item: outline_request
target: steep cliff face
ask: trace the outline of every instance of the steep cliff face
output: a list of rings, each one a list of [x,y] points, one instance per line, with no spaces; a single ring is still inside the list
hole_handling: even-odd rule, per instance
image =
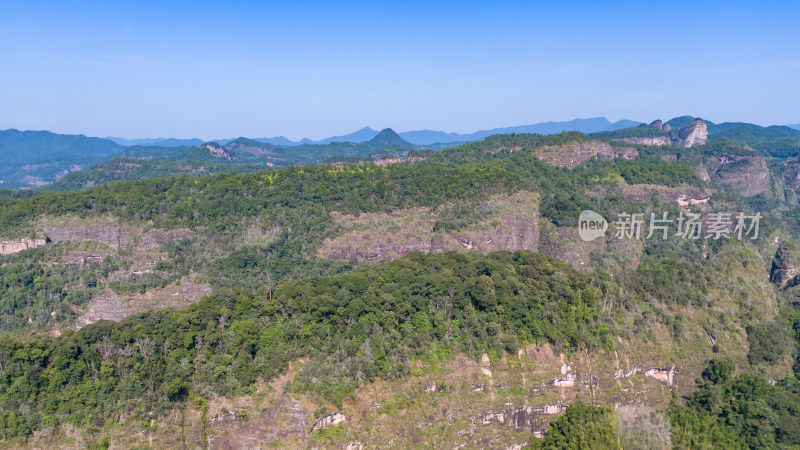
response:
[[[284,394],[274,405],[258,415],[251,421],[237,428],[231,433],[216,440],[210,448],[217,450],[229,450],[251,448],[259,448],[265,443],[274,445],[281,442],[296,440],[304,443],[308,432],[308,413],[301,404],[288,394]]]
[[[7,255],[17,253],[21,251],[46,245],[47,240],[42,238],[28,239],[30,238],[21,238],[12,240],[0,241],[0,255]]]
[[[89,309],[77,319],[74,329],[78,329],[95,322],[102,320],[120,321],[129,315],[133,314],[134,310],[128,307],[128,304],[112,291],[109,289],[105,289],[97,294],[92,300]]]
[[[11,252],[42,245],[48,242],[71,242],[78,245],[67,246],[67,251],[53,256],[52,264],[68,264],[83,265],[101,263],[108,257],[121,258],[129,264],[105,277],[106,281],[124,280],[128,277],[152,272],[156,263],[166,258],[166,254],[158,247],[164,242],[191,237],[195,233],[187,229],[165,230],[152,229],[142,234],[143,227],[124,224],[117,218],[109,217],[82,218],[74,216],[42,217],[37,223],[37,234],[44,234],[48,239],[23,239],[0,243],[0,250]],[[196,302],[211,291],[207,284],[199,283],[184,277],[180,282],[161,289],[151,289],[142,294],[130,295],[118,295],[108,288],[100,292],[90,301],[89,308],[76,320],[75,329],[100,320],[118,321],[132,314],[160,308],[181,308]],[[117,251],[131,251],[121,255]]]
[[[485,254],[495,251],[504,250],[526,250],[537,251],[539,242],[538,217],[538,212],[535,207],[519,210],[515,213],[502,214],[496,217],[499,226],[482,229],[468,229],[444,234],[441,239],[446,250],[461,248]]]
[[[636,150],[632,148],[628,149],[614,149],[607,142],[591,141],[585,142],[574,142],[561,146],[549,146],[540,148],[536,151],[537,157],[546,162],[555,166],[560,167],[573,168],[578,165],[586,162],[592,158],[601,159],[613,159],[618,157],[628,159],[633,158],[637,156]]]
[[[784,174],[784,180],[787,186],[788,186],[795,190],[800,190],[800,156],[794,156],[796,157],[789,158],[786,162],[786,168]]]
[[[150,290],[144,294],[126,295],[118,295],[110,289],[105,289],[97,294],[91,301],[88,310],[77,319],[74,329],[79,329],[89,324],[102,320],[120,321],[130,315],[155,309],[167,308],[178,309],[183,308],[199,301],[203,296],[212,293],[209,285],[197,282],[188,278],[182,278],[179,284],[167,286],[166,288]]]
[[[38,225],[39,229],[53,242],[72,241],[78,242],[89,241],[98,241],[115,250],[128,250],[132,248],[135,236],[141,233],[141,228],[123,224],[116,218],[110,216],[86,219],[74,216],[61,216],[59,217],[44,217],[39,220]]]
[[[332,213],[333,219],[346,230],[334,239],[326,239],[319,251],[320,258],[345,261],[353,260],[374,262],[395,259],[411,252],[435,253],[452,250],[486,253],[499,250],[537,250],[539,238],[538,223],[538,196],[527,191],[509,195],[495,196],[486,205],[492,212],[488,217],[473,225],[454,231],[434,231],[437,220],[437,213],[425,208],[397,211],[390,213],[366,214],[356,217]]]
[[[228,160],[229,161],[237,159],[223,147],[215,142],[209,142],[201,145],[200,148],[208,151],[211,156]]]
[[[800,273],[800,252],[792,248],[782,246],[777,249],[772,262],[770,273],[770,282],[783,286],[794,277]]]
[[[654,137],[638,137],[624,138],[623,140],[632,144],[639,145],[667,146],[673,145],[671,139],[667,136],[658,136]]]
[[[622,190],[623,195],[627,198],[637,201],[645,201],[649,200],[655,196],[661,199],[661,201],[675,205],[684,206],[706,204],[708,200],[713,194],[713,190],[689,186],[685,185],[673,187],[645,184],[630,185],[621,181],[618,185]]]
[[[691,147],[695,145],[702,145],[707,142],[708,132],[706,123],[701,119],[695,119],[686,126],[681,128],[678,132],[679,145],[686,147]]]
[[[336,212],[331,213],[334,221],[346,230],[337,237],[325,240],[318,253],[321,258],[342,261],[354,260],[375,262],[395,259],[414,251],[426,253],[442,251],[436,247],[432,238],[436,216],[427,208],[416,209],[400,210],[389,213],[364,213],[357,217],[340,214]]]
[[[720,153],[711,158],[707,158],[705,164],[710,182],[724,191],[737,193],[745,197],[752,197],[759,194],[769,192],[771,188],[770,173],[766,162],[763,157],[756,155],[750,156],[732,155]]]

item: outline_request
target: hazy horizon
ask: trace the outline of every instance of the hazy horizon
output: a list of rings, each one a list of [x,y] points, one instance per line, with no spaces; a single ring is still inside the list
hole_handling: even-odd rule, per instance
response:
[[[0,2],[0,64],[0,127],[129,139],[164,138],[220,139],[241,136],[319,139],[349,133],[365,126],[403,131],[427,129],[459,133],[526,124],[597,117],[648,121],[690,114],[717,122],[740,121],[766,125],[799,124],[796,105],[800,102],[800,3],[770,2],[751,5],[744,2],[646,4],[573,2],[567,6],[520,3],[482,4],[405,3],[376,6],[367,3],[258,5],[231,1],[222,5],[188,3],[58,2],[5,2]]]

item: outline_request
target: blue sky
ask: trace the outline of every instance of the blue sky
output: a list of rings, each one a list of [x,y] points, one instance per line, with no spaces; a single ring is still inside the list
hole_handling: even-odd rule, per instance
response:
[[[599,116],[647,121],[690,113],[714,121],[746,121],[761,124],[799,123],[800,115],[800,2],[385,2],[282,2],[0,1],[0,128],[39,129],[98,136],[203,138],[288,136],[318,138],[350,132],[365,126],[403,131],[424,128],[460,132],[546,121]]]

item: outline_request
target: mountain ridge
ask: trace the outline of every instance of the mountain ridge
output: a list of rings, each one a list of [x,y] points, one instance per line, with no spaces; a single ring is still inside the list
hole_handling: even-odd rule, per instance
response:
[[[553,134],[565,131],[578,131],[586,133],[615,130],[639,125],[641,122],[624,119],[612,122],[603,116],[593,118],[578,118],[567,121],[551,121],[522,125],[484,129],[469,133],[458,133],[427,129],[406,131],[396,133],[406,142],[416,145],[429,145],[437,143],[458,143],[476,141],[494,134],[525,133]],[[253,140],[268,144],[285,146],[310,145],[322,145],[334,142],[349,142],[356,143],[367,142],[379,134],[379,130],[366,126],[351,133],[333,136],[317,140],[306,138],[294,141],[284,136],[253,138]],[[114,137],[107,138],[121,145],[151,145],[164,146],[199,145],[206,142],[196,138],[188,139],[162,138],[140,139],[127,139]],[[234,139],[225,138],[210,140],[224,145]]]

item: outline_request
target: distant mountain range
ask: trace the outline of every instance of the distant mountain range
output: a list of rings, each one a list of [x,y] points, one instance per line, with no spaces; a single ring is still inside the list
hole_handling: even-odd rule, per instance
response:
[[[403,140],[415,145],[428,145],[438,143],[462,143],[476,141],[495,134],[524,133],[552,134],[567,131],[577,131],[588,133],[617,130],[639,125],[641,121],[621,120],[612,123],[604,117],[579,119],[563,122],[547,122],[509,127],[480,130],[473,133],[463,134],[432,130],[417,130],[398,133]],[[334,142],[346,142],[357,143],[366,142],[376,137],[380,132],[367,126],[352,133],[315,140],[304,138],[298,141],[293,141],[283,136],[273,137],[253,138],[253,140],[274,145],[285,146],[310,145],[322,145]],[[205,142],[199,139],[171,139],[163,138],[141,139],[126,139],[114,137],[106,137],[118,144],[128,146],[138,145],[171,147],[199,145]],[[226,139],[216,139],[213,141],[223,145],[234,140],[226,137]]]
[[[120,152],[124,147],[109,140],[81,135],[74,135],[58,134],[47,131],[22,131],[14,129],[0,130],[0,166],[21,163],[25,164],[36,162],[47,163],[52,158],[61,156],[82,157],[100,157]]]
[[[187,139],[165,138],[135,139],[127,139],[115,137],[106,137],[106,139],[127,147],[134,146],[152,146],[169,147],[192,146],[202,145],[205,141],[195,138]]]
[[[466,142],[477,141],[496,134],[525,133],[551,134],[567,131],[607,134],[606,138],[615,139],[618,131],[638,136],[645,124],[627,120],[611,122],[602,117],[482,130],[467,134],[450,133],[432,130],[420,130],[397,133],[388,128],[381,131],[366,127],[349,134],[314,141],[309,139],[292,141],[284,137],[219,139],[206,150],[204,141],[197,139],[154,138],[150,139],[95,138],[82,135],[65,135],[42,131],[0,130],[0,188],[39,187],[59,181],[64,177],[105,162],[126,159],[137,159],[170,161],[165,165],[141,168],[142,173],[165,175],[181,167],[205,171],[257,170],[257,165],[278,166],[311,164],[336,159],[357,159],[391,154],[400,155],[412,149],[426,149],[439,150]],[[800,149],[800,124],[768,127],[738,122],[715,123],[706,121],[709,140],[727,138],[749,145],[765,155],[787,157],[797,154]],[[667,121],[675,131],[695,119],[691,116],[680,116]],[[224,162],[212,150],[224,156]],[[82,180],[83,185],[94,180]]]
[[[403,132],[398,134],[405,140],[416,145],[425,145],[438,142],[442,143],[451,142],[468,142],[480,140],[495,134],[526,133],[553,134],[565,131],[579,131],[585,133],[604,131],[612,131],[637,126],[640,122],[628,120],[621,120],[613,123],[604,117],[584,119],[576,119],[566,122],[547,122],[535,124],[482,130],[468,134],[446,133],[441,131],[425,130]]]

